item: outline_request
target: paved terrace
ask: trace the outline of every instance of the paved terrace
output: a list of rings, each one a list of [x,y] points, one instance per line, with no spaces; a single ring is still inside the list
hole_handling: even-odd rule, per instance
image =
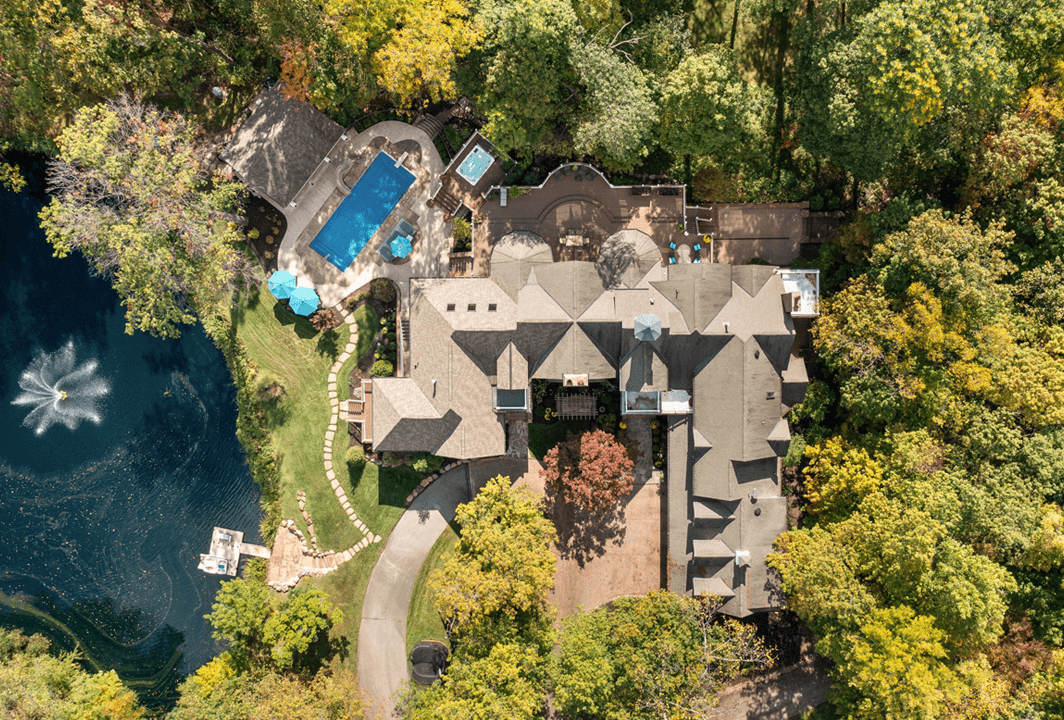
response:
[[[427,204],[438,177],[444,172],[444,165],[430,137],[422,130],[404,122],[386,121],[375,125],[358,134],[349,129],[328,154],[329,162],[322,161],[294,199],[295,207],[286,207],[287,231],[278,251],[278,268],[289,270],[306,284],[313,284],[325,307],[337,304],[352,291],[375,277],[387,277],[397,282],[402,293],[409,298],[409,278],[443,276],[447,274],[450,229],[444,221],[444,212]],[[416,180],[353,263],[343,273],[308,246],[311,241],[346,195],[342,187],[352,187],[380,150],[385,150],[397,159],[407,152],[404,166],[415,174]],[[418,230],[411,258],[400,264],[384,262],[377,252],[387,235],[400,219],[406,219]]]
[[[484,201],[480,211],[482,220],[474,229],[474,275],[487,276],[491,252],[496,242],[505,235],[516,230],[530,231],[542,237],[551,248],[556,261],[581,259],[592,260],[596,258],[604,240],[619,230],[631,228],[643,231],[662,249],[663,263],[668,256],[670,243],[692,243],[696,235],[685,235],[683,228],[685,211],[682,187],[676,186],[614,187],[596,170],[588,166],[567,164],[554,171],[539,188],[509,188],[507,205],[503,207],[497,192]],[[588,239],[588,245],[578,249],[564,246],[561,239],[568,235],[579,235]]]

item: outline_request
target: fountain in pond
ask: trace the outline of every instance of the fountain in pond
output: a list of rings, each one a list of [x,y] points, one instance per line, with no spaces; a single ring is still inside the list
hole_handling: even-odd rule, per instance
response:
[[[76,355],[73,341],[69,342],[54,353],[39,353],[20,377],[19,385],[23,392],[12,401],[13,405],[34,406],[22,423],[27,427],[34,428],[35,434],[41,435],[53,425],[60,422],[72,431],[85,419],[99,425],[102,419],[96,408],[97,400],[110,393],[109,383],[95,374],[98,364],[96,360],[87,361],[76,367]]]

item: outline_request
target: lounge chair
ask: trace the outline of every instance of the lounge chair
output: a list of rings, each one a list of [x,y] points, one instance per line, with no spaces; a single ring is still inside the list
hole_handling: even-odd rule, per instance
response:
[[[676,264],[677,261],[675,257],[670,256],[668,259],[670,265],[672,264]]]
[[[670,242],[669,244],[669,248],[673,250],[675,250],[677,246],[675,242]]]
[[[697,252],[701,250],[701,245],[696,243],[693,247],[693,249],[696,253]]]

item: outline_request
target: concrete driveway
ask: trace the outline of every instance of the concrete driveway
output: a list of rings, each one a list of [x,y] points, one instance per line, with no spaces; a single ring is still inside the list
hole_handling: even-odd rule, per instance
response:
[[[364,599],[358,646],[359,685],[366,697],[368,718],[389,718],[395,710],[394,694],[409,677],[406,649],[406,623],[413,590],[420,570],[436,541],[454,517],[457,505],[468,501],[466,466],[462,465],[444,474],[416,498],[392,531],[383,551],[372,572]]]

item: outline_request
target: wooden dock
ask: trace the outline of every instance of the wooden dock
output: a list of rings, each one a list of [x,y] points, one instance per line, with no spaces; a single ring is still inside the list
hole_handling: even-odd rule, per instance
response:
[[[268,559],[272,556],[270,549],[260,545],[243,542],[243,532],[219,527],[214,527],[212,534],[209,553],[201,554],[198,569],[211,574],[220,574],[230,576],[236,576],[241,554]]]

